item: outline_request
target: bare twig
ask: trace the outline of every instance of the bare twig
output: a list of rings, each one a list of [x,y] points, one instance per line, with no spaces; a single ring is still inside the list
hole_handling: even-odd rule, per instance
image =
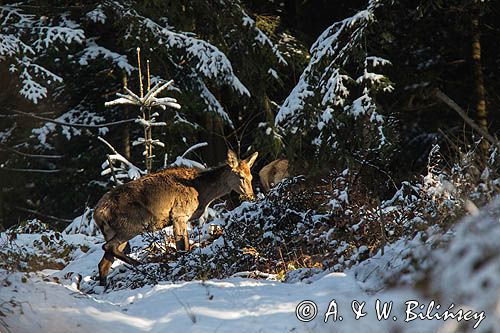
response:
[[[57,173],[62,171],[63,170],[56,169],[52,170],[44,169],[28,169],[16,168],[12,168],[0,166],[0,170],[12,171],[19,172],[38,173]]]
[[[15,209],[26,212],[30,213],[43,217],[56,221],[61,222],[68,223],[72,222],[72,220],[59,218],[54,216],[45,214],[38,211],[26,208],[16,206]]]
[[[0,150],[8,151],[16,154],[22,156],[34,158],[53,159],[60,159],[64,157],[65,156],[59,155],[53,155],[35,154],[31,154],[22,152],[17,150],[13,148],[2,145],[0,146]]]
[[[460,115],[465,122],[473,129],[475,130],[492,144],[497,145],[500,143],[493,136],[474,122],[459,105],[448,96],[438,89],[434,89],[434,94],[437,98],[443,102]]]
[[[131,119],[116,121],[114,122],[104,123],[97,125],[82,124],[68,123],[61,121],[56,120],[49,118],[36,115],[35,114],[22,111],[18,110],[10,109],[12,112],[30,117],[35,119],[44,120],[44,121],[64,126],[82,128],[100,128],[105,127],[122,124],[125,123],[135,122],[137,120],[135,119]]]
[[[383,256],[385,251],[385,247],[387,242],[386,234],[385,221],[379,204],[378,206],[377,204],[378,210],[379,210],[377,215],[378,215],[380,223],[381,233],[382,238],[381,247],[381,255]]]
[[[112,175],[113,179],[116,184],[119,184],[118,180],[117,180],[114,168],[112,164],[112,161],[109,154],[107,154],[107,158],[110,170],[111,170]]]
[[[110,148],[113,153],[118,154],[119,154],[111,144],[106,141],[106,140],[101,137],[98,137],[98,141],[99,140],[105,144],[106,144],[108,148]]]

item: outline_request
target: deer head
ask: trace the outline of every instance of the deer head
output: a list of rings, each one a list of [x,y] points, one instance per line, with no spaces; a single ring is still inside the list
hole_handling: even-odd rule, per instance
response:
[[[257,151],[248,158],[244,160],[239,160],[235,152],[229,149],[227,155],[227,163],[231,170],[229,177],[227,180],[227,182],[231,189],[238,193],[245,199],[254,200],[255,198],[252,186],[252,175],[250,169],[253,165],[258,155]]]

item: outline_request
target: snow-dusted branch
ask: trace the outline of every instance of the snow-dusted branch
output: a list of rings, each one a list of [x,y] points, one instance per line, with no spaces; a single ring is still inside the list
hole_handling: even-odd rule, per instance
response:
[[[117,152],[115,148],[111,144],[101,137],[97,138],[106,145],[113,153],[112,155],[108,155],[108,159],[102,164],[103,171],[101,173],[102,176],[115,172],[112,178],[116,179],[119,184],[122,182],[117,179],[120,178],[138,179],[147,172],[142,170],[141,170],[123,156]],[[112,162],[116,162],[120,163],[123,167],[115,168],[109,164],[109,160]],[[127,170],[123,169],[126,168]]]
[[[167,106],[177,109],[180,109],[181,107],[177,102],[175,98],[166,97],[162,98],[156,98],[157,95],[164,90],[174,82],[171,80],[167,82],[161,82],[157,84],[143,97],[138,96],[126,87],[124,88],[127,94],[116,93],[119,98],[108,102],[105,102],[105,106],[108,107],[118,105],[131,105],[141,107],[145,107],[149,108],[157,106],[165,110]]]
[[[185,156],[189,153],[195,150],[209,145],[208,144],[207,142],[202,142],[194,145],[189,148],[180,156],[178,156],[174,162],[170,164],[170,167],[178,166],[189,167],[193,167],[199,169],[204,169],[207,167],[206,166],[200,163],[187,158]]]
[[[391,1],[369,0],[368,6],[354,15],[331,25],[318,38],[310,50],[311,57],[297,84],[281,106],[275,119],[275,125],[292,134],[302,131],[310,131],[312,139],[310,143],[314,146],[333,150],[338,152],[339,146],[344,146],[341,138],[347,135],[341,131],[351,131],[353,126],[368,127],[370,132],[370,141],[377,145],[376,150],[389,143],[385,136],[386,121],[375,98],[377,92],[391,92],[394,88],[387,76],[374,72],[375,68],[390,64],[389,60],[366,54],[365,36],[369,33],[369,29],[375,21],[375,10],[384,5],[391,6]],[[346,123],[351,124],[347,128]]]
[[[184,157],[189,153],[195,150],[209,145],[208,144],[207,142],[202,142],[197,144],[196,144],[187,149],[182,155],[182,157]]]

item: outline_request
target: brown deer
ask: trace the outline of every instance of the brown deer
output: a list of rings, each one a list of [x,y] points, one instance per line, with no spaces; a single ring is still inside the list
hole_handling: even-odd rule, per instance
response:
[[[225,164],[208,170],[180,167],[166,169],[116,187],[105,194],[96,205],[94,212],[94,219],[104,236],[106,242],[103,246],[104,255],[98,266],[101,285],[106,285],[106,277],[115,257],[131,265],[139,265],[139,261],[129,257],[122,252],[130,239],[145,231],[145,227],[154,230],[158,230],[173,224],[177,250],[189,250],[189,241],[187,229],[187,223],[202,216],[209,204],[214,200],[235,191],[245,198],[254,199],[254,194],[252,186],[252,176],[250,170],[258,155],[257,151],[245,160],[239,160],[233,151],[229,150],[227,154],[227,160]]]
[[[289,162],[285,159],[278,159],[271,162],[262,168],[259,173],[260,181],[263,188],[264,192],[268,192],[271,188],[283,179],[289,177],[288,166]]]

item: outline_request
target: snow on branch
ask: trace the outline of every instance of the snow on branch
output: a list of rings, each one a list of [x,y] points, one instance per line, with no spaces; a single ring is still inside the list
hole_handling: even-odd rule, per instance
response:
[[[129,21],[131,27],[136,29],[140,32],[147,31],[159,45],[163,45],[167,48],[173,48],[180,49],[186,52],[188,60],[195,62],[194,67],[197,71],[205,77],[216,81],[216,82],[229,85],[233,90],[243,95],[251,96],[247,89],[234,73],[231,63],[224,53],[215,46],[206,41],[193,37],[192,34],[185,32],[175,32],[172,27],[167,25],[163,26],[151,19],[143,16],[133,9],[124,5],[120,2],[116,1],[109,1],[107,2],[116,13]]]
[[[105,102],[105,106],[109,107],[117,105],[131,105],[141,107],[153,107],[157,106],[165,110],[167,106],[177,109],[181,108],[176,99],[167,97],[163,98],[156,98],[157,95],[173,83],[173,80],[166,82],[160,82],[151,89],[144,97],[140,97],[135,94],[126,87],[124,87],[126,94],[117,93],[118,99],[112,100],[114,101]]]
[[[59,44],[66,46],[74,44],[82,44],[86,38],[83,29],[64,14],[50,18],[46,16],[39,16],[25,13],[21,8],[23,3],[9,5],[0,6],[0,18],[2,22],[0,26],[0,62],[9,58],[11,64],[9,68],[10,73],[17,73],[21,82],[20,94],[35,104],[47,96],[47,86],[63,82],[62,78],[36,62],[49,52],[53,52]]]
[[[269,47],[276,58],[277,58],[278,62],[284,64],[282,65],[287,65],[287,61],[286,61],[281,53],[278,49],[277,45],[275,45],[263,31],[257,27],[255,22],[244,10],[240,8],[243,16],[243,25],[249,27],[255,31],[256,35],[255,40],[260,44],[264,46]]]
[[[135,68],[131,65],[129,63],[126,55],[119,54],[97,44],[94,38],[90,39],[91,38],[87,39],[85,49],[81,53],[78,63],[83,66],[88,65],[88,61],[97,59],[99,57],[109,60],[119,68],[126,72],[129,76]]]
[[[206,168],[206,166],[200,163],[190,159],[186,158],[186,155],[195,150],[209,145],[208,144],[207,142],[202,142],[194,145],[187,149],[182,155],[177,157],[175,161],[168,166],[172,167],[179,166],[185,167],[196,168],[202,170]]]
[[[117,162],[119,166],[115,167],[109,164],[107,159],[101,166],[103,170],[101,173],[102,176],[110,174],[114,172],[116,175],[118,185],[122,183],[119,179],[127,178],[132,180],[140,178],[143,175],[147,174],[147,172],[142,170],[137,167],[116,151],[116,150],[111,144],[101,137],[97,138],[106,145],[114,154],[109,155],[109,159],[112,163]]]
[[[201,78],[198,78],[198,80],[195,80],[198,84],[200,91],[200,96],[204,101],[207,107],[208,111],[216,114],[232,128],[234,128],[234,125],[228,114],[218,100],[208,88]]]
[[[99,23],[104,24],[106,21],[107,17],[104,12],[102,8],[102,5],[98,5],[96,8],[91,11],[87,12],[86,17],[91,21],[94,23]]]
[[[386,76],[372,71],[377,67],[389,65],[391,61],[375,56],[368,56],[365,52],[364,37],[367,33],[367,28],[375,21],[374,10],[383,4],[383,1],[369,0],[368,6],[351,17],[335,23],[326,29],[318,38],[312,46],[310,50],[311,57],[298,82],[279,110],[274,123],[291,133],[296,133],[300,128],[319,130],[312,143],[319,146],[326,138],[331,147],[336,147],[335,131],[339,129],[339,117],[356,120],[362,116],[375,126],[380,145],[386,142],[382,126],[384,119],[377,111],[378,107],[373,97],[375,91],[391,92],[394,88]],[[328,129],[327,125],[334,126]]]
[[[11,109],[12,112],[36,119],[47,121],[43,126],[32,130],[33,134],[37,135],[38,139],[42,145],[47,145],[47,136],[56,130],[56,125],[62,126],[62,133],[69,141],[73,136],[81,135],[81,128],[85,128],[98,129],[100,134],[104,134],[108,131],[108,127],[125,123],[135,122],[137,119],[129,119],[112,122],[102,123],[100,122],[105,120],[102,116],[98,116],[96,113],[88,111],[85,105],[81,103],[55,119],[39,116],[32,113],[24,112],[19,110]]]

